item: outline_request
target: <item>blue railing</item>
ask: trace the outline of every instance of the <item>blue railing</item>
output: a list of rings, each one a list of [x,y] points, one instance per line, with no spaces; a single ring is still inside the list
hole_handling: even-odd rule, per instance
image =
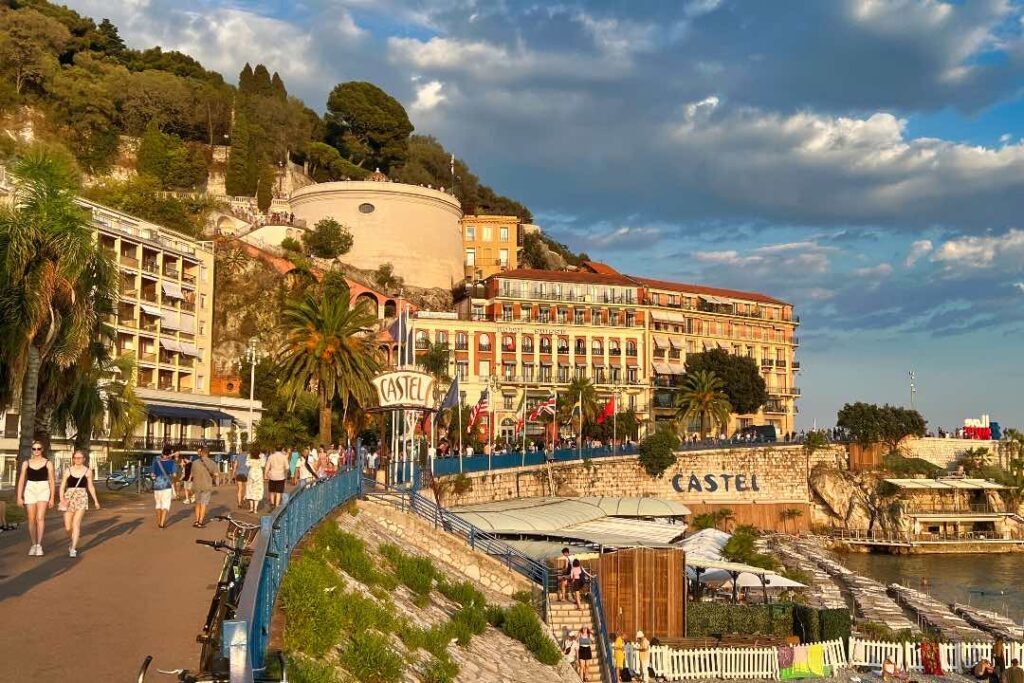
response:
[[[541,587],[543,604],[545,612],[550,579],[550,571],[547,565],[527,555],[494,536],[476,527],[449,510],[439,506],[414,491],[389,488],[378,492],[366,491],[366,495],[392,504],[404,512],[411,512],[432,523],[436,527],[465,540],[472,549],[481,551],[500,561],[509,569],[521,575]]]
[[[600,586],[600,577],[594,574],[591,584],[591,599],[593,604],[594,614],[597,621],[597,628],[602,644],[602,657],[605,666],[609,672],[609,683],[618,683],[619,672],[616,670],[604,612]]]
[[[434,461],[434,476],[443,476],[461,473],[472,473],[491,470],[509,469],[524,466],[535,466],[543,464],[548,461],[561,462],[584,459],[593,459],[606,457],[632,455],[636,453],[635,446],[622,446],[612,451],[611,447],[575,449],[560,449],[547,453],[540,451],[529,453],[509,453],[489,456],[485,455],[476,455],[460,459],[456,457],[440,458]]]
[[[271,620],[280,585],[293,550],[311,528],[318,524],[340,505],[357,496],[361,489],[361,475],[357,468],[295,490],[286,503],[270,515],[262,518],[262,529],[253,547],[253,553],[243,584],[235,619],[224,623],[223,632],[224,654],[231,659],[231,683],[251,683],[256,673],[264,670],[271,629]]]

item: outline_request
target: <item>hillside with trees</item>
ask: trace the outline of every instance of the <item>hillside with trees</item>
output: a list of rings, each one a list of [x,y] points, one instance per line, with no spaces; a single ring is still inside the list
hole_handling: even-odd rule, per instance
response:
[[[275,169],[288,161],[307,163],[310,175],[318,182],[362,178],[378,168],[401,182],[452,188],[451,154],[433,137],[417,135],[402,104],[372,83],[357,81],[340,83],[329,93],[322,116],[289,93],[282,77],[265,64],[244,65],[234,86],[187,54],[155,47],[139,50],[127,48],[114,24],[105,18],[97,22],[70,9],[42,0],[0,0],[0,114],[8,129],[17,127],[19,118],[32,117],[35,137],[66,145],[87,175],[102,178],[124,162],[122,135],[139,141],[134,160],[142,182],[138,187],[108,180],[94,199],[111,202],[138,191],[147,194],[150,211],[141,217],[158,220],[163,216],[194,212],[171,226],[188,230],[204,207],[158,206],[164,200],[154,192],[203,190],[210,170],[224,171],[228,195],[256,197],[260,206],[269,206]],[[481,183],[463,160],[456,160],[454,190],[467,213],[484,212],[516,215],[528,223],[532,218],[528,208]],[[213,145],[230,146],[228,167],[217,170],[209,152]],[[13,152],[6,135],[0,154]],[[134,210],[123,203],[115,208]]]

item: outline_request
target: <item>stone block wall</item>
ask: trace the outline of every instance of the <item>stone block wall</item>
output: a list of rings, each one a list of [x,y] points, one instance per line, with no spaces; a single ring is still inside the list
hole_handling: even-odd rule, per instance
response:
[[[994,464],[1002,463],[999,458],[1000,444],[996,441],[986,441],[966,439],[953,439],[929,437],[908,441],[901,445],[901,450],[906,457],[914,457],[923,459],[943,469],[955,469],[955,462],[962,453],[973,448],[987,448],[992,455],[992,460]]]
[[[533,584],[524,577],[510,570],[496,560],[481,552],[475,552],[460,538],[436,528],[425,520],[412,514],[404,513],[390,506],[370,501],[359,502],[360,514],[370,515],[375,523],[386,529],[389,537],[396,543],[410,545],[463,575],[470,581],[499,594],[509,596],[519,591],[532,592]]]

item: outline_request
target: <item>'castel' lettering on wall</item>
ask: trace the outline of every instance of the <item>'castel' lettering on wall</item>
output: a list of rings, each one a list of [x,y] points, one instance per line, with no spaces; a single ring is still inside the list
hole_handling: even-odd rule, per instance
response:
[[[756,474],[736,474],[728,473],[699,475],[691,472],[688,478],[681,474],[675,475],[672,479],[672,485],[675,491],[682,493],[696,493],[735,492],[760,492]]]

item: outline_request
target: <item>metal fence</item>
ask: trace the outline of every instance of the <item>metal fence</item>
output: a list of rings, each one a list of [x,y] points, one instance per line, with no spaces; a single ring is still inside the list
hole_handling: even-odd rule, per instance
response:
[[[591,584],[591,600],[593,605],[596,622],[596,629],[601,639],[603,665],[609,674],[608,683],[618,683],[619,671],[616,669],[604,611],[600,585],[600,576],[594,575]]]
[[[224,623],[223,641],[225,652],[231,663],[230,680],[234,683],[251,683],[257,673],[264,669],[275,601],[292,552],[307,532],[340,505],[356,497],[361,491],[361,476],[358,469],[353,469],[294,491],[285,504],[271,515],[263,517],[261,532],[254,545],[252,558],[244,580],[235,619]]]

